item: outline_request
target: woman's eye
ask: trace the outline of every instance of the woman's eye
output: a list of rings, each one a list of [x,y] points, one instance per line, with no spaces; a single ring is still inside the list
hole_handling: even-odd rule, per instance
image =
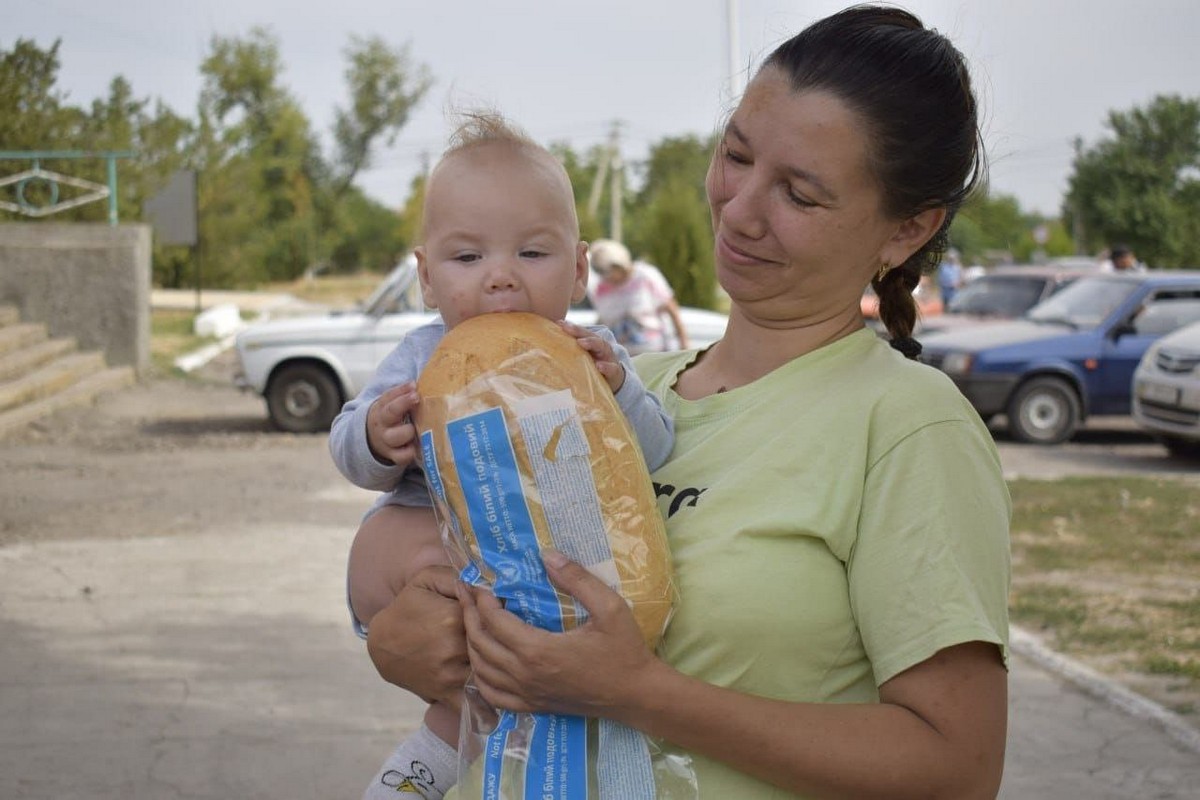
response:
[[[789,201],[793,204],[799,207],[807,208],[815,206],[819,204],[813,202],[802,196],[795,193],[792,189],[788,188],[786,191]]]
[[[751,163],[748,157],[734,151],[727,146],[724,148],[725,154],[725,158],[734,163],[743,165]]]

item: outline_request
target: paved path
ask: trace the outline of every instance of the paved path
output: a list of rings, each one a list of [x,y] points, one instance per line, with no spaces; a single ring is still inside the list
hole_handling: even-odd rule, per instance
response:
[[[421,705],[379,683],[342,615],[343,566],[351,525],[272,526],[257,524],[187,535],[141,539],[52,542],[0,550],[0,798],[28,800],[73,797],[109,800],[356,798],[364,780],[394,740],[417,724]],[[1023,657],[1013,663],[1011,732],[1004,799],[1200,798],[1200,754],[1184,747],[1156,726],[1084,694]],[[331,481],[329,491],[296,501],[313,505],[336,504],[353,520],[367,496]]]

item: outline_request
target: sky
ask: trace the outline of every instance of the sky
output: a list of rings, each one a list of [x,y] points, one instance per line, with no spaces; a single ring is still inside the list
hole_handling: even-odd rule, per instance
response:
[[[0,48],[10,49],[18,38],[32,39],[44,48],[61,38],[59,88],[80,106],[106,95],[109,81],[119,73],[129,80],[136,96],[159,99],[179,114],[193,117],[201,85],[200,66],[214,36],[243,36],[255,26],[269,28],[280,44],[284,83],[327,144],[335,107],[344,104],[344,51],[353,36],[379,35],[393,45],[408,45],[413,61],[427,66],[435,82],[392,147],[381,150],[357,182],[367,193],[394,207],[402,203],[413,177],[443,150],[450,126],[446,108],[479,105],[493,106],[545,143],[566,142],[580,152],[606,141],[615,127],[626,163],[645,158],[650,144],[665,137],[713,133],[735,102],[735,90],[773,47],[815,19],[843,8],[848,2],[759,0],[502,0],[193,0],[189,3],[137,0],[105,5],[81,0],[17,0],[8,4],[0,28]],[[1075,136],[1089,146],[1105,136],[1108,112],[1147,105],[1159,93],[1200,98],[1200,3],[1195,0],[912,0],[900,4],[952,39],[969,60],[980,101],[993,191],[1015,196],[1024,210],[1057,216],[1069,178]]]

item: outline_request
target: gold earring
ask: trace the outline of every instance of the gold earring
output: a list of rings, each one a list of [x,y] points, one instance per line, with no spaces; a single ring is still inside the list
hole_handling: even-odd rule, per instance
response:
[[[884,261],[879,269],[876,276],[875,281],[877,282],[881,282],[891,268],[890,264]]]

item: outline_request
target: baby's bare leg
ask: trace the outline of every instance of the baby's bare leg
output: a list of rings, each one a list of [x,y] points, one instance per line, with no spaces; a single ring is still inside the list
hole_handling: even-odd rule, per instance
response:
[[[361,524],[351,548],[348,569],[348,580],[351,606],[357,618],[369,624],[371,618],[390,603],[409,580],[427,566],[449,564],[432,509],[384,505]],[[434,702],[426,710],[423,728],[399,744],[384,762],[363,795],[363,800],[387,800],[395,795],[396,776],[421,781],[422,797],[440,798],[457,777],[458,712],[444,703]]]
[[[362,523],[352,545],[349,560],[349,586],[351,607],[359,620],[369,623],[374,614],[386,607],[409,580],[424,567],[449,563],[440,536],[432,510],[428,508],[406,507],[389,505],[380,508]],[[442,740],[452,744],[457,742],[459,719],[458,713],[442,703],[433,703],[426,712],[425,723]]]
[[[370,619],[391,602],[408,581],[422,569],[431,565],[449,563],[440,536],[432,509],[389,505],[380,508],[363,522],[355,536],[349,555],[348,578],[350,605],[356,617],[369,625]]]

